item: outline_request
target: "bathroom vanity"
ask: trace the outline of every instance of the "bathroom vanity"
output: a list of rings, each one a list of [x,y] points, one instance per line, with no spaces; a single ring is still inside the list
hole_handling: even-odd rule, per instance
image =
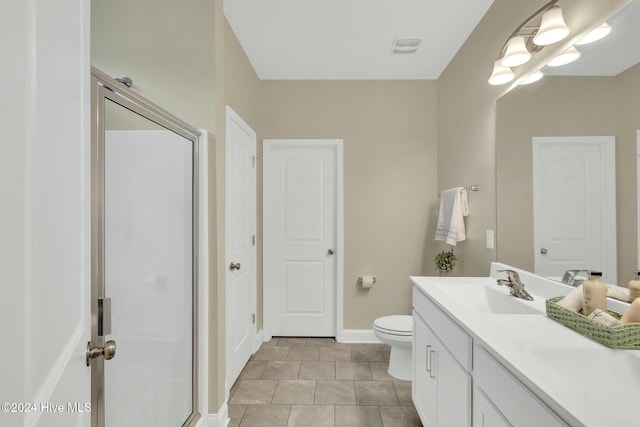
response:
[[[414,324],[412,397],[420,418],[426,427],[469,426],[499,427],[504,426],[532,427],[579,426],[639,426],[640,418],[636,409],[640,391],[640,350],[614,350],[593,341],[548,318],[545,311],[545,299],[566,294],[574,288],[501,263],[492,263],[490,277],[413,277],[413,316]],[[503,268],[517,271],[534,301],[527,301],[509,295],[509,289],[496,284],[497,278],[505,278]],[[628,304],[609,299],[609,308],[621,312],[625,311]]]

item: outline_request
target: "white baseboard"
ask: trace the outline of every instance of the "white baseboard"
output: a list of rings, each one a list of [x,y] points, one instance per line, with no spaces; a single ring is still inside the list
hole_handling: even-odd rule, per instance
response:
[[[375,335],[372,329],[346,329],[342,331],[342,343],[382,343]]]
[[[226,401],[219,410],[218,414],[208,414],[206,422],[206,427],[225,427],[229,424],[230,420],[228,416],[228,407]]]

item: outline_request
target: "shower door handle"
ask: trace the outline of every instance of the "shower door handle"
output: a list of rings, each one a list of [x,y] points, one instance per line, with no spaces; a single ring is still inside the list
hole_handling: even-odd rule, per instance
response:
[[[87,342],[86,357],[86,366],[90,366],[92,360],[100,356],[103,356],[105,360],[109,360],[115,357],[116,351],[116,341],[110,340],[105,343],[103,347],[92,347],[91,342]]]
[[[238,263],[231,262],[229,266],[229,268],[231,271],[236,270],[240,270],[242,264]]]

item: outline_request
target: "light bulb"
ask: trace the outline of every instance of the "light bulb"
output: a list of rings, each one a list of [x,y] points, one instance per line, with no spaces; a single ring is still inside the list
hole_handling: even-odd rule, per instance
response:
[[[567,37],[570,31],[563,18],[561,7],[554,7],[543,13],[539,30],[533,38],[533,42],[537,45],[542,46],[553,44]]]
[[[529,61],[532,55],[531,54],[526,47],[525,37],[521,35],[518,35],[513,37],[508,41],[505,53],[501,61],[501,65],[508,67],[513,67],[521,65]]]
[[[491,76],[488,81],[490,85],[501,85],[510,82],[515,76],[511,69],[502,65],[500,59],[495,61],[493,71]]]

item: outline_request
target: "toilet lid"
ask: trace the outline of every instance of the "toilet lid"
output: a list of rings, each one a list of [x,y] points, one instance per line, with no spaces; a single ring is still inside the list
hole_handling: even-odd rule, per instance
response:
[[[379,318],[374,321],[374,326],[379,329],[384,331],[388,331],[396,335],[411,335],[413,332],[413,325],[412,316],[408,315],[393,315]]]

